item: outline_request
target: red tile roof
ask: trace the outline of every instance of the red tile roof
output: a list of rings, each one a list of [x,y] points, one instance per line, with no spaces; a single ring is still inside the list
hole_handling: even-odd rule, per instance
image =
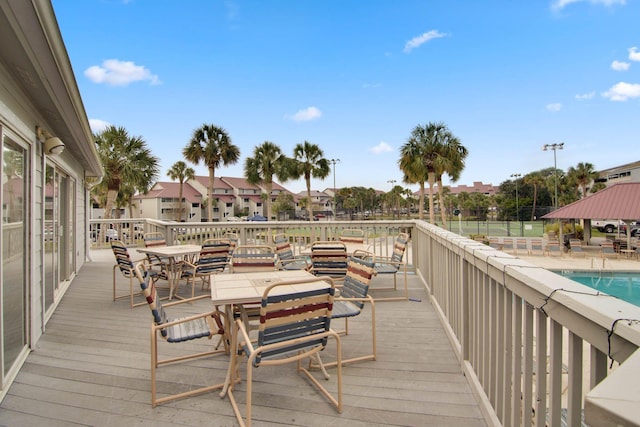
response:
[[[636,220],[640,219],[640,183],[619,183],[606,188],[585,198],[558,209],[541,217],[544,219],[609,219]]]
[[[228,183],[224,181],[219,177],[215,176],[217,177],[214,177],[214,189],[230,189],[232,188]],[[205,187],[208,187],[209,180],[209,176],[195,176],[195,180]]]
[[[168,198],[178,198],[180,184],[177,182],[156,182],[151,190],[146,194],[140,194],[135,196],[134,198],[139,199]],[[201,202],[202,197],[192,186],[187,183],[183,183],[183,198],[188,202]]]

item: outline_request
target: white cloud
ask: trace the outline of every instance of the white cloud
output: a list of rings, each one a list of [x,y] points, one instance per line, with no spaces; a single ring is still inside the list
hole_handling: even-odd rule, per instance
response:
[[[547,104],[545,108],[549,111],[552,112],[557,112],[561,110],[562,106],[562,104],[560,103],[550,103],[552,104]]]
[[[298,122],[315,120],[322,116],[322,112],[317,108],[312,106],[305,109],[301,109],[292,115],[285,115],[285,118],[289,118],[293,120]]]
[[[629,59],[633,61],[640,61],[640,52],[637,51],[638,48],[636,47],[632,47],[628,49],[629,53]]]
[[[96,83],[105,83],[114,86],[126,86],[132,82],[148,80],[153,85],[161,83],[157,75],[153,75],[146,67],[137,65],[130,61],[122,61],[115,59],[104,60],[101,66],[95,65],[86,69],[84,73],[87,78]]]
[[[629,69],[630,65],[629,63],[620,61],[614,60],[611,65],[611,69],[617,71],[626,71]]]
[[[601,4],[608,7],[616,4],[625,5],[627,0],[553,0],[551,6],[552,10],[560,10],[567,6],[571,4],[576,3],[587,1],[592,4]]]
[[[387,143],[383,141],[382,140],[379,144],[371,148],[370,151],[375,154],[379,154],[387,152],[392,152],[393,148]]]
[[[613,86],[606,92],[602,94],[603,97],[608,98],[612,101],[625,101],[629,99],[636,98],[640,98],[640,84],[636,84],[623,82],[619,82]]]
[[[90,127],[93,133],[99,133],[106,129],[109,126],[111,126],[111,123],[105,121],[100,119],[89,119],[89,121]]]
[[[413,38],[406,43],[403,52],[408,53],[412,50],[433,39],[445,37],[447,35],[436,30],[431,30],[431,31],[424,33],[421,35]]]
[[[593,90],[592,92],[581,94],[574,95],[577,100],[586,100],[591,99],[595,96],[595,92]]]

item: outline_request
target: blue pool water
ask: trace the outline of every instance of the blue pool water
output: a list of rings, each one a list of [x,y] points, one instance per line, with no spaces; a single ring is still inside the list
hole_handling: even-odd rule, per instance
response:
[[[555,271],[556,273],[596,290],[619,298],[640,307],[640,273],[618,272],[577,271],[568,271]]]

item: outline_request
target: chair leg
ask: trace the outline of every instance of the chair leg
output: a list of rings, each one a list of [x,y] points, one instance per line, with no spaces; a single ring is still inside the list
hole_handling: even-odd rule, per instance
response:
[[[151,327],[151,336],[150,340],[151,346],[151,393],[152,407],[155,408],[157,404],[156,397],[156,379],[157,357],[157,338],[155,330]]]

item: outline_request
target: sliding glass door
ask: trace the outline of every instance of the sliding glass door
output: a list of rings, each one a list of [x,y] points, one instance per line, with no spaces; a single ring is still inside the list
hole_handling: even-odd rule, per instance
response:
[[[2,281],[0,285],[2,297],[2,313],[0,326],[2,343],[2,378],[4,378],[23,352],[28,350],[28,321],[29,317],[28,302],[28,288],[29,284],[28,269],[30,257],[29,252],[29,172],[28,151],[27,146],[19,143],[16,138],[12,138],[4,133],[0,127],[2,138],[2,226],[0,237],[2,248]]]

